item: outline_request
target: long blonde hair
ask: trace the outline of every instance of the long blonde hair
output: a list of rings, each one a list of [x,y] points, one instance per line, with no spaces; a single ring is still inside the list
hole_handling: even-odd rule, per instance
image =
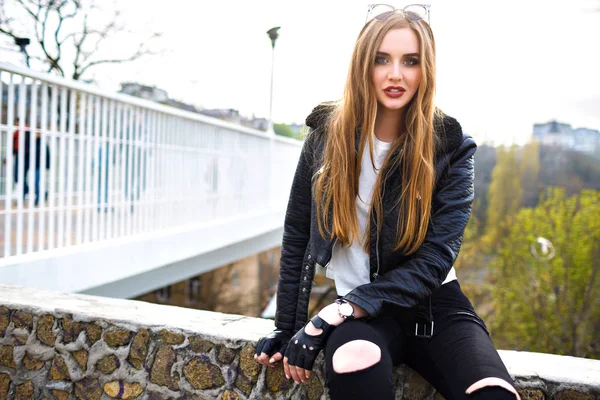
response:
[[[384,21],[373,20],[364,26],[356,41],[342,99],[336,103],[325,127],[327,140],[323,155],[323,169],[315,180],[313,189],[317,206],[318,224],[321,237],[337,238],[343,246],[348,246],[357,238],[361,237],[355,208],[361,165],[360,161],[367,144],[372,157],[374,129],[377,112],[377,102],[372,83],[372,72],[376,54],[385,35],[392,29],[410,28],[419,38],[421,79],[418,90],[407,106],[405,117],[406,135],[400,135],[393,143],[384,161],[374,187],[371,206],[364,241],[364,248],[368,253],[370,244],[370,228],[372,212],[376,213],[379,232],[382,226],[383,207],[381,190],[387,174],[402,165],[402,190],[394,205],[400,205],[395,250],[403,249],[406,254],[414,253],[424,241],[430,218],[432,194],[435,182],[434,163],[436,140],[434,129],[435,53],[434,37],[428,24],[422,20],[414,22],[406,19],[400,14],[394,14]],[[355,145],[357,130],[361,136],[357,155]],[[394,154],[400,148],[401,152]]]

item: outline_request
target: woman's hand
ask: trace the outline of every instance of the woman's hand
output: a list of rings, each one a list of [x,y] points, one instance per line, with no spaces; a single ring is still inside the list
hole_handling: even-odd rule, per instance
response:
[[[317,338],[323,333],[323,329],[316,328],[311,320],[290,340],[290,344],[298,345],[294,342],[298,341],[301,346],[290,353],[289,347],[283,360],[284,364],[284,370],[287,378],[293,378],[296,383],[305,382],[309,379],[312,374],[312,366],[317,355],[324,345],[326,338]],[[317,315],[333,329],[345,320],[339,314],[337,310],[337,304],[333,303],[323,308]]]
[[[288,330],[276,330],[267,336],[260,339],[259,340],[256,347],[256,352],[253,358],[260,364],[273,367],[276,362],[282,359],[282,358],[293,332]]]

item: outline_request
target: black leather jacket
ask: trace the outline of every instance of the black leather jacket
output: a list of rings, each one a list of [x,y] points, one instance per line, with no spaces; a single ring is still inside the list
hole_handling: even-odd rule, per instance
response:
[[[383,201],[384,213],[381,233],[377,232],[376,223],[371,223],[370,272],[371,282],[360,286],[348,293],[344,298],[362,307],[373,317],[380,313],[385,304],[409,309],[425,299],[442,284],[455,261],[462,242],[463,233],[469,218],[474,194],[474,155],[477,146],[471,137],[463,134],[460,124],[453,118],[446,116],[435,121],[435,131],[441,142],[435,154],[435,172],[436,180],[433,196],[431,220],[425,240],[418,251],[408,256],[399,251],[393,251],[396,237],[398,210],[393,204],[401,188],[401,172],[397,170],[388,173],[383,190]],[[320,162],[326,139],[324,124],[331,110],[330,105],[319,105],[308,117],[306,123],[311,129],[304,143],[293,181],[285,218],[281,254],[275,322],[276,328],[297,331],[304,326],[308,318],[308,305],[316,264],[326,266],[331,259],[332,249],[335,240],[323,239],[318,230],[315,201],[312,195],[312,178],[319,172]]]

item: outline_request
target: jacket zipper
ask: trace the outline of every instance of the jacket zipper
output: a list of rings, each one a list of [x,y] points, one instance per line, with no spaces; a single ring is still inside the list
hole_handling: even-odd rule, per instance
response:
[[[373,280],[376,280],[379,276],[380,265],[379,250],[379,230],[377,226],[376,228],[376,262],[377,266],[376,271],[372,276]],[[383,201],[385,193],[385,183],[387,178],[387,174],[383,181],[383,187],[382,194],[381,198],[383,203]],[[377,222],[379,226],[379,219],[383,217],[384,216],[378,216]]]
[[[379,229],[377,229],[376,232],[376,255],[377,267],[376,271],[372,276],[372,277],[375,281],[379,276],[380,265],[379,250]],[[385,193],[385,187],[386,189],[385,183],[387,180],[387,172],[386,175],[383,181],[382,202],[383,202]],[[399,154],[402,155],[403,149],[399,149]],[[378,222],[379,224],[379,220],[378,218]],[[382,218],[383,216],[379,217]]]
[[[376,268],[377,266],[376,271],[372,276],[373,280],[376,280],[379,275],[380,260],[379,255],[379,230],[377,226],[376,228]],[[384,185],[382,195],[382,200],[383,202],[383,197],[385,193],[385,183]],[[378,225],[379,223],[379,217],[378,219]]]

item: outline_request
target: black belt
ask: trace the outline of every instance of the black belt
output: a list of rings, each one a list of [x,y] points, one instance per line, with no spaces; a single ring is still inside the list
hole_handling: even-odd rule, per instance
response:
[[[433,335],[434,331],[434,325],[431,301],[431,295],[428,298],[428,304],[419,303],[415,308],[416,310],[414,321],[415,325],[414,332],[414,336],[418,338],[430,339]],[[412,335],[413,332],[410,329],[406,334]],[[339,295],[336,297],[340,299],[344,297]],[[368,316],[366,319],[367,320],[371,319]]]
[[[432,310],[431,299],[431,295],[428,298],[428,305],[420,304],[416,306],[415,325],[414,337],[428,339],[432,337],[434,332],[434,324]]]

